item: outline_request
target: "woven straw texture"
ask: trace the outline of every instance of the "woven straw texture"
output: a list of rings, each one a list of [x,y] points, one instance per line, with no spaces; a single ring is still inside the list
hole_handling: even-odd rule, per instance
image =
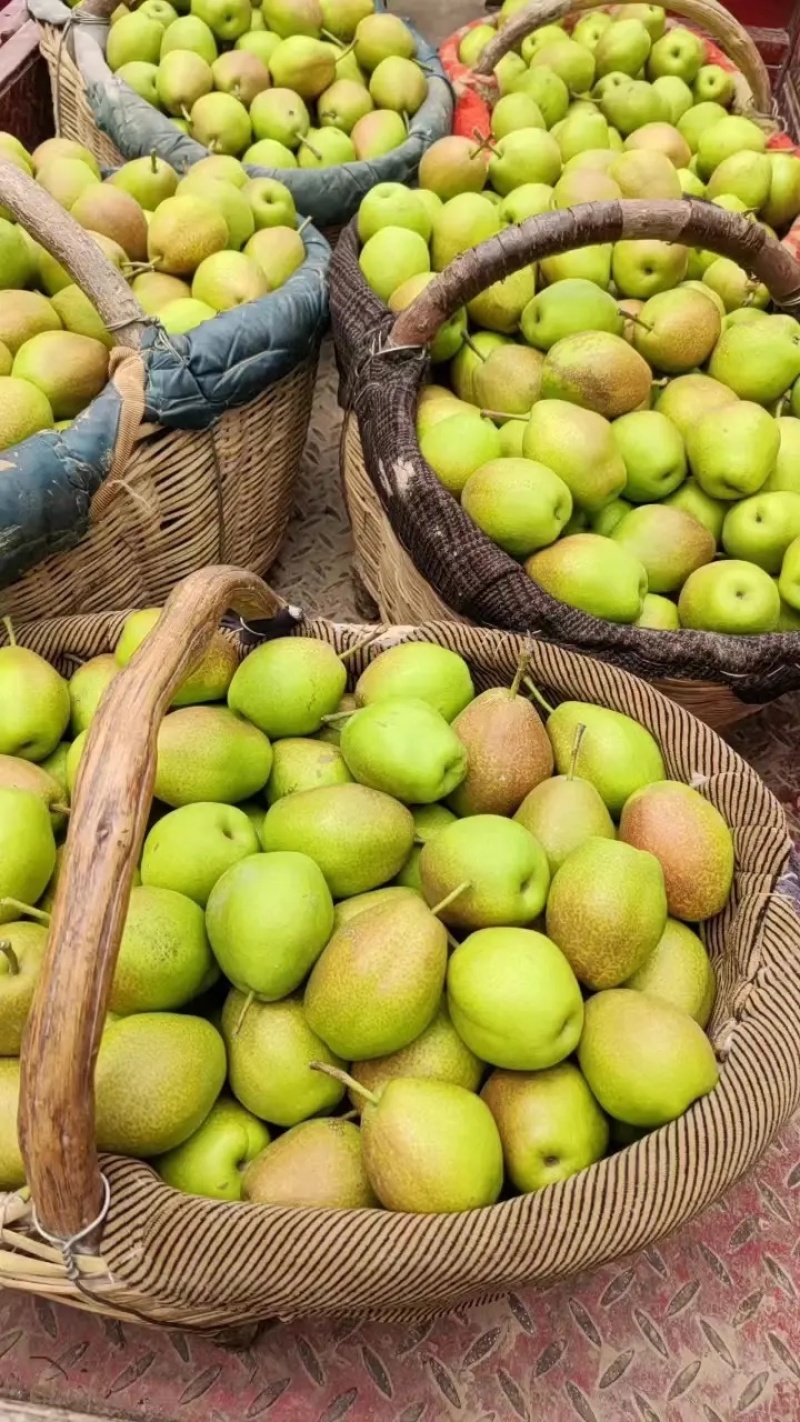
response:
[[[60,136],[78,141],[94,155],[101,167],[116,168],[125,161],[116,146],[97,126],[86,98],[85,86],[79,71],[69,51],[67,30],[46,24],[40,24],[40,48],[50,72],[56,130]]]
[[[411,607],[419,607],[423,591],[416,587],[409,601],[386,601],[388,588],[409,587],[410,565],[447,613],[474,623],[545,636],[620,665],[624,669],[660,683],[675,681],[679,696],[684,682],[705,683],[703,691],[687,688],[688,704],[712,724],[726,725],[786,691],[800,687],[798,633],[738,637],[696,632],[658,632],[612,624],[566,606],[543,592],[512,559],[485,536],[438,481],[420,453],[414,422],[419,390],[429,377],[429,363],[422,349],[385,349],[394,318],[368,287],[358,265],[359,246],[355,224],[350,224],[339,239],[331,270],[331,308],[343,407],[356,416],[363,450],[363,468],[358,468],[357,446],[344,440],[342,468],[353,524],[359,567],[386,617],[403,619]],[[381,506],[396,537],[388,544],[383,526],[375,527],[375,512]],[[369,577],[379,555],[383,566],[382,591]],[[402,568],[391,570],[389,565],[398,560],[397,543],[407,559]],[[374,503],[364,497],[369,483],[378,497]]]
[[[800,1099],[800,924],[795,903],[799,883],[782,810],[753,771],[709,729],[644,684],[615,669],[542,642],[530,644],[531,674],[550,698],[585,698],[635,715],[659,737],[670,776],[698,783],[734,829],[738,862],[733,897],[726,911],[706,927],[707,942],[717,970],[720,990],[710,1030],[723,1064],[719,1087],[682,1118],[582,1174],[540,1193],[460,1216],[416,1217],[372,1211],[332,1212],[217,1204],[172,1193],[145,1166],[106,1156],[102,1164],[111,1187],[111,1207],[98,1256],[81,1257],[77,1276],[70,1281],[56,1251],[29,1237],[24,1202],[11,1201],[0,1254],[0,1280],[17,1287],[123,1316],[129,1314],[160,1323],[207,1328],[270,1316],[323,1315],[394,1319],[417,1319],[462,1302],[568,1274],[611,1260],[651,1243],[709,1204],[756,1160]],[[527,639],[449,623],[410,629],[375,629],[374,640],[349,659],[351,679],[386,646],[401,639],[435,640],[468,658],[478,687],[509,682]],[[19,640],[52,659],[64,671],[114,645],[124,613],[52,621],[18,629]],[[363,641],[364,629],[314,621],[301,629],[343,650]]]
[[[151,605],[161,603],[175,583],[199,566],[224,560],[262,574],[276,557],[285,532],[292,503],[294,481],[308,428],[317,362],[310,358],[250,403],[227,412],[205,431],[177,431],[144,422],[140,374],[138,401],[134,387],[125,395],[119,433],[109,475],[92,501],[89,531],[75,548],[44,560],[12,586],[0,591],[0,610],[19,619],[37,619],[53,613],[93,612],[112,605]]]

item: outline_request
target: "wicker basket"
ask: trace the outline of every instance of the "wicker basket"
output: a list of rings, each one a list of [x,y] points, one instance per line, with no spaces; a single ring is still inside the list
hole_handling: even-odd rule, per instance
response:
[[[698,783],[734,829],[738,862],[732,901],[704,930],[720,985],[710,1032],[722,1064],[719,1086],[683,1117],[565,1182],[487,1209],[453,1216],[414,1216],[371,1211],[337,1212],[218,1203],[173,1193],[147,1166],[117,1157],[97,1158],[93,1142],[93,1067],[125,915],[131,878],[146,828],[153,782],[156,728],[175,688],[197,661],[221,615],[231,605],[248,617],[274,615],[277,602],[256,579],[228,567],[195,573],[173,592],[159,628],[109,689],[90,733],[74,800],[66,858],[54,908],[49,952],[23,1054],[22,1142],[36,1219],[27,1192],[4,1200],[0,1283],[99,1312],[176,1326],[211,1328],[272,1316],[320,1314],[388,1319],[417,1319],[462,1302],[583,1270],[643,1248],[706,1207],[758,1158],[800,1098],[800,884],[782,810],[757,776],[715,733],[644,683],[614,668],[543,642],[529,644],[532,675],[550,697],[587,699],[634,715],[659,738],[670,776]],[[380,651],[399,640],[432,640],[467,657],[479,688],[510,681],[527,639],[448,622],[415,628],[375,628],[367,646],[363,629],[312,621],[301,631],[348,651],[351,680]],[[111,650],[125,614],[112,613],[18,627],[18,637],[67,672],[81,659]]]
[[[715,726],[731,724],[787,690],[800,688],[800,633],[739,637],[697,632],[663,632],[617,626],[572,609],[544,594],[515,562],[480,532],[434,475],[420,454],[415,428],[416,398],[430,370],[424,350],[443,319],[489,284],[553,252],[620,239],[660,238],[716,250],[737,259],[768,285],[777,303],[795,304],[800,296],[800,266],[790,250],[798,236],[779,244],[760,227],[706,202],[624,201],[591,204],[544,214],[506,231],[459,257],[396,319],[367,287],[358,265],[358,237],[352,223],[339,242],[330,274],[333,324],[348,420],[342,439],[342,475],[354,533],[357,568],[385,620],[405,621],[421,615],[449,616],[509,630],[534,632],[612,661],[635,674],[645,676]],[[387,519],[396,536],[387,538]]]
[[[148,411],[149,366],[153,331],[123,278],[100,255],[97,247],[45,192],[8,163],[0,162],[0,196],[30,230],[72,273],[114,330],[119,345],[111,354],[111,393],[116,392],[119,413],[113,438],[93,469],[87,469],[85,437],[69,430],[56,445],[56,436],[42,435],[4,454],[4,479],[24,480],[23,460],[48,440],[48,455],[65,448],[81,488],[88,491],[83,536],[68,520],[55,537],[55,520],[48,517],[48,539],[22,549],[9,586],[0,589],[0,611],[25,619],[123,605],[160,603],[178,580],[198,566],[225,559],[261,574],[274,560],[282,543],[292,503],[294,480],[307,432],[316,375],[318,331],[306,343],[309,354],[247,404],[223,412],[208,429],[181,429],[153,423]],[[176,364],[190,360],[195,337],[190,337],[173,356]],[[308,301],[298,315],[298,324],[309,321]],[[23,515],[28,493],[19,493]],[[108,401],[109,386],[97,403]],[[91,408],[78,423],[92,419]]]

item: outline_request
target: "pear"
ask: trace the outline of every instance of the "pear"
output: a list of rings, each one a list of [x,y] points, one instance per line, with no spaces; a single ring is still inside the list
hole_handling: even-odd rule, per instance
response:
[[[524,94],[535,102],[547,126],[551,128],[566,116],[570,100],[570,95],[566,84],[559,74],[547,66],[520,70],[511,78],[509,86],[511,92]],[[506,60],[500,63],[507,62],[513,56],[506,56]],[[500,65],[495,72],[499,74]]]
[[[147,236],[148,255],[156,270],[179,276],[191,275],[204,258],[227,247],[229,235],[226,222],[212,203],[196,195],[187,194],[170,198],[161,203],[150,224]]]
[[[410,30],[398,17],[387,14],[370,14],[361,20],[355,28],[355,56],[360,66],[372,74],[383,60],[391,56],[397,56],[412,60],[416,53],[416,43]]]
[[[297,147],[300,139],[308,133],[310,126],[310,116],[306,105],[297,93],[289,89],[277,87],[259,94],[253,101],[250,113],[253,131],[257,139],[276,142],[291,150]]]
[[[693,373],[671,380],[658,396],[655,407],[677,427],[685,441],[690,431],[705,416],[735,402],[739,399],[730,389],[719,381],[701,373]]]
[[[611,244],[600,244],[544,258],[539,263],[540,273],[549,285],[568,278],[583,278],[596,284],[605,290],[609,286],[611,279],[611,270],[612,248]]]
[[[562,161],[560,148],[552,135],[537,128],[518,129],[499,140],[493,149],[488,171],[491,183],[495,191],[505,197],[522,184],[531,183],[554,184],[560,176]]]
[[[247,815],[235,807],[211,802],[186,805],[159,818],[147,835],[142,851],[141,872],[143,885],[176,891],[204,908],[214,886],[227,869],[244,857],[258,854],[260,847],[258,836]]]
[[[622,986],[646,993],[670,1004],[693,1017],[701,1027],[705,1028],[711,1015],[716,994],[716,979],[714,970],[702,941],[684,924],[673,918],[668,918],[664,932],[656,947],[644,963]]]
[[[632,502],[647,504],[654,500],[660,500],[680,486],[686,477],[687,465],[684,444],[678,429],[660,411],[642,410],[632,412],[615,421],[612,427],[612,435],[625,464],[626,472],[625,499]],[[616,518],[615,527],[622,520]]]
[[[623,322],[617,303],[611,295],[585,279],[567,279],[546,288],[532,299],[523,311],[520,325],[525,341],[540,350],[548,351],[558,342],[569,336],[588,331],[603,331],[618,335],[622,334]]]
[[[341,750],[350,772],[357,781],[407,803],[430,803],[446,796],[463,780],[467,770],[467,752],[455,732],[441,714],[426,701],[415,697],[374,703],[359,710],[348,719],[341,732]]]
[[[280,225],[258,230],[246,245],[245,254],[256,262],[265,277],[269,291],[278,290],[305,261],[306,251],[302,236],[293,228]]]
[[[656,594],[647,594],[643,602],[642,613],[633,625],[654,630],[675,631],[681,626],[677,608],[674,602],[667,598]]]
[[[619,199],[621,195],[619,187],[606,173],[588,167],[563,174],[555,185],[552,204],[556,208],[568,208],[585,202],[596,201],[614,201]]]
[[[548,184],[528,183],[514,189],[502,202],[499,209],[502,222],[506,225],[513,225],[524,222],[527,218],[550,210],[553,190]]]
[[[715,1089],[719,1075],[713,1049],[701,1027],[687,1014],[652,995],[622,988],[599,993],[586,1003],[584,1030],[578,1053],[579,1066],[600,1106],[612,1117],[633,1126],[655,1127],[681,1116],[694,1101]]]
[[[25,1184],[25,1170],[18,1138],[17,1124],[20,1093],[20,1062],[15,1059],[0,1059],[0,1189],[11,1192],[21,1189]]]
[[[800,330],[784,333],[769,320],[728,327],[721,335],[712,353],[708,368],[711,376],[729,387],[743,400],[770,406],[784,394],[800,375]]]
[[[395,884],[387,886],[345,899],[336,904],[334,910],[334,931],[336,931],[361,913],[380,904],[398,902],[412,897],[421,898],[421,890],[409,888]],[[448,822],[452,822],[455,817],[441,807],[423,807],[428,811],[441,809],[442,813],[448,816]]]
[[[61,328],[61,321],[50,301],[38,292],[6,289],[0,291],[0,341],[13,356],[22,345],[33,336],[45,331],[55,331]]]
[[[577,506],[589,510],[601,508],[623,490],[626,476],[624,463],[615,445],[608,421],[601,415],[563,400],[541,398],[534,406],[523,439],[523,452],[526,458],[534,459],[548,467],[565,482]]]
[[[289,737],[276,743],[273,747],[273,764],[265,792],[269,805],[286,795],[323,786],[349,783],[352,779],[341,751],[336,746],[324,744],[314,739]]]
[[[147,1159],[175,1148],[193,1135],[209,1114],[224,1083],[226,1071],[224,1043],[212,1024],[197,1017],[156,1011],[110,1021],[102,1037],[95,1070],[96,1139],[100,1150]]]
[[[214,1199],[237,1201],[242,1200],[242,1181],[244,1168],[269,1144],[269,1132],[264,1124],[233,1100],[221,1097],[198,1130],[183,1144],[157,1158],[155,1166],[162,1179],[175,1190]]]
[[[677,121],[676,125],[688,143],[692,152],[696,155],[700,138],[704,132],[714,126],[727,117],[726,110],[719,104],[713,101],[706,101],[694,105],[683,113]]]
[[[684,373],[704,364],[720,339],[721,320],[718,308],[699,291],[684,288],[657,293],[645,302],[633,331],[633,341],[636,349],[650,365],[671,375]]]
[[[291,89],[304,100],[314,99],[330,87],[336,77],[335,59],[330,46],[316,39],[301,35],[293,34],[283,40],[273,53],[269,61],[269,68],[276,87]]]
[[[160,108],[160,103],[157,86],[159,69],[158,65],[139,61],[132,61],[120,66],[116,72],[116,78],[128,85],[133,92],[156,108]]]
[[[405,120],[401,115],[391,110],[376,110],[360,118],[354,125],[350,136],[356,159],[360,161],[370,161],[383,156],[404,144],[408,137]]]
[[[713,498],[732,500],[757,492],[765,482],[776,462],[780,444],[780,435],[774,420],[760,405],[742,400],[704,415],[687,434],[687,452],[691,469],[702,489]],[[734,328],[742,331],[755,330],[754,326]]]
[[[688,479],[672,494],[664,502],[666,506],[680,508],[689,513],[709,530],[715,540],[719,541],[729,505],[706,494],[694,479]]]
[[[710,175],[707,188],[707,196],[713,199],[723,195],[733,195],[741,199],[747,209],[760,210],[766,203],[770,188],[772,169],[770,159],[766,154],[746,150],[732,154],[718,165]]]
[[[331,647],[320,641],[304,636],[267,641],[248,655],[237,670],[229,686],[228,703],[232,710],[247,718],[270,738],[308,735],[320,729],[324,717],[335,710],[346,684],[346,668]]]
[[[388,648],[372,660],[358,679],[355,693],[358,706],[366,706],[380,701],[411,697],[426,700],[450,723],[474,697],[474,688],[468,664],[457,653],[433,643],[408,641]]]
[[[359,22],[374,12],[374,0],[320,0],[323,24],[326,31],[345,43],[353,41]]]
[[[109,29],[106,47],[106,59],[109,67],[114,73],[123,65],[133,61],[158,64],[164,29],[162,25],[145,14],[134,12],[123,16]]]
[[[542,369],[541,398],[545,400],[566,400],[611,419],[634,409],[649,399],[652,374],[646,362],[621,336],[605,331],[583,331],[558,340],[549,350]],[[597,379],[602,370],[602,379]]]
[[[463,193],[445,202],[433,220],[431,258],[433,269],[442,272],[456,256],[498,232],[502,225],[499,209],[491,204],[482,193]]]
[[[335,126],[349,135],[358,120],[373,110],[375,106],[368,90],[354,80],[338,79],[321,94],[317,102],[317,110],[321,126]]]
[[[623,73],[635,77],[650,55],[651,39],[648,31],[639,19],[633,18],[617,19],[603,31],[594,50],[597,78],[610,73]]]
[[[507,1175],[518,1192],[528,1193],[568,1178],[602,1158],[608,1148],[609,1132],[608,1122],[580,1072],[572,1063],[564,1062],[546,1070],[524,1073],[497,1070],[492,1073],[480,1094],[492,1112],[500,1133]]]
[[[270,807],[263,824],[262,843],[265,851],[290,850],[309,855],[321,868],[334,898],[343,898],[379,887],[395,876],[405,861],[413,844],[414,826],[410,812],[391,797],[361,785],[346,784],[318,788],[282,798]]]
[[[719,295],[723,301],[727,312],[754,305],[763,308],[769,303],[769,292],[765,285],[750,277],[746,271],[730,258],[717,258],[706,267],[702,274],[702,281]]]
[[[560,77],[573,95],[584,94],[593,84],[595,73],[595,60],[591,52],[583,46],[568,38],[562,33],[562,37],[549,43],[539,44],[531,60],[531,68],[542,67],[550,69]]]
[[[767,200],[762,206],[760,214],[761,220],[774,228],[780,229],[793,221],[800,211],[800,160],[795,153],[775,151],[768,155],[771,167],[770,185]]]
[[[190,133],[195,140],[215,153],[226,155],[238,155],[248,148],[252,138],[252,131],[248,111],[242,102],[229,93],[209,92],[196,98],[192,106],[190,116]]]
[[[746,151],[763,154],[766,147],[766,135],[760,127],[749,119],[738,115],[732,116],[727,115],[701,133],[697,147],[697,171],[702,180],[707,181],[726,159]]]
[[[218,313],[205,303],[190,297],[185,299],[173,300],[167,303],[156,312],[160,323],[168,335],[183,335],[187,334],[203,323],[214,318]]]
[[[149,315],[156,315],[169,303],[190,297],[190,286],[180,279],[161,272],[144,272],[132,280],[131,289],[145,312]]]
[[[478,1096],[451,1082],[400,1077],[389,1081],[378,1097],[359,1088],[366,1101],[362,1115],[362,1152],[368,1178],[381,1203],[388,1209],[419,1214],[455,1213],[495,1203],[503,1184],[502,1144],[490,1110]]]
[[[509,133],[522,128],[545,128],[546,124],[540,108],[530,95],[523,93],[508,93],[499,99],[493,109],[491,117],[491,132],[495,139],[503,138]]]
[[[377,905],[362,912],[335,932],[313,969],[305,991],[304,1006],[309,1025],[339,1057],[355,1061],[384,1056],[411,1044],[432,1021],[441,1000],[447,964],[447,934],[443,925],[420,899],[411,896]]]
[[[600,38],[613,21],[611,15],[601,11],[597,11],[580,16],[572,31],[572,36],[575,41],[584,45],[591,50],[595,50]]]
[[[516,1071],[545,1069],[566,1058],[574,1049],[580,1037],[583,1020],[583,1004],[579,985],[565,957],[548,937],[526,928],[487,928],[470,935],[453,953],[447,970],[448,998],[454,1026],[471,1050],[484,1061]]]
[[[52,298],[52,305],[65,330],[100,342],[110,349],[113,344],[113,339],[92,303],[77,285],[72,284],[57,292]]]
[[[510,689],[499,687],[483,692],[454,720],[453,730],[466,748],[468,769],[466,777],[450,795],[449,803],[459,816],[482,814],[508,816],[513,814],[530,790],[553,773],[553,756],[549,740],[539,717],[527,699],[519,695],[513,685]]]
[[[297,215],[293,197],[289,189],[277,180],[266,178],[248,179],[242,186],[242,194],[250,206],[256,230],[271,229],[280,226],[296,227]]]
[[[610,167],[609,175],[618,185],[624,198],[681,198],[680,182],[673,164],[664,154],[654,149],[639,148],[623,152]]]
[[[422,896],[422,884],[419,863],[423,846],[442,829],[455,821],[456,816],[442,804],[429,804],[412,807],[415,835],[414,845],[406,861],[396,877],[395,882],[398,886],[410,889]],[[386,889],[378,892],[388,893]]]
[[[359,257],[359,266],[368,285],[382,300],[387,301],[401,283],[420,273],[429,271],[431,262],[426,242],[419,234],[404,228],[387,227],[380,230],[364,244]]]
[[[696,790],[679,782],[666,780],[642,788],[630,797],[623,810],[620,825],[620,838],[657,857],[663,869],[670,915],[692,922],[705,920],[720,912],[728,900],[733,882],[734,852],[731,832],[718,810]]]
[[[217,631],[213,637],[199,664],[175,694],[171,704],[178,707],[219,700],[225,697],[238,663],[235,645]],[[115,650],[114,659],[118,668],[127,666],[134,654],[159,621],[161,614],[161,608],[147,608],[131,614],[125,619]]]
[[[563,162],[566,163],[577,154],[585,150],[607,148],[609,143],[608,122],[598,110],[586,112],[568,112],[559,130],[557,140]]]
[[[431,240],[432,222],[424,203],[415,191],[410,190],[400,183],[388,182],[376,185],[366,195],[359,208],[357,222],[359,240],[363,244],[385,226],[406,227],[419,233],[425,241]],[[436,217],[445,209],[439,208]]]
[[[483,409],[528,417],[540,394],[543,357],[538,351],[530,350],[517,344],[510,344],[494,349],[474,372],[473,388],[477,401]],[[518,426],[520,450],[525,421],[514,421]]]
[[[208,177],[191,171],[179,184],[178,194],[182,196],[194,194],[210,202],[222,215],[228,228],[228,248],[237,252],[254,233],[255,225],[253,210],[246,194],[229,182]]]
[[[430,427],[420,438],[420,452],[444,487],[457,496],[461,495],[470,477],[479,468],[500,455],[500,442],[496,428],[489,420],[480,418],[476,410],[469,414],[449,413]]]
[[[710,531],[690,514],[680,509],[645,505],[628,513],[617,525],[611,535],[614,542],[627,549],[645,567],[649,591],[656,593],[676,593],[696,568],[711,562],[716,552],[716,542]]]
[[[0,380],[0,451],[22,442],[41,430],[53,428],[54,421],[52,409],[46,396],[37,387],[27,380],[4,375]]]
[[[93,234],[98,234],[118,243],[130,261],[145,261],[147,257],[148,228],[143,211],[138,202],[127,192],[109,183],[104,183],[88,189],[79,197],[70,210],[73,218],[83,227]]]
[[[209,893],[206,912],[207,929],[214,953],[227,978],[240,991],[268,1002],[284,998],[302,983],[328,941],[333,927],[333,902],[321,870],[307,855],[291,852],[265,854],[252,853],[229,866],[217,880]]]
[[[750,561],[773,575],[779,574],[788,545],[800,534],[800,495],[789,491],[762,492],[734,504],[727,512],[723,526],[722,543],[728,556]]]
[[[634,621],[641,614],[643,598],[647,591],[647,575],[644,565],[624,547],[614,545],[600,535],[582,532],[565,536],[556,543],[533,554],[525,563],[525,571],[547,593],[570,606],[614,622],[626,623]]]
[[[2,259],[3,279],[5,288],[21,288],[32,283],[34,274],[34,262],[33,251],[22,234],[22,230],[14,226],[10,221],[0,217],[0,259]]]
[[[185,896],[170,889],[149,887],[132,888],[110,996],[110,1010],[121,1016],[137,1013],[160,1012],[180,1008],[202,992],[216,978],[215,965],[206,935],[202,908]]]
[[[467,314],[465,308],[459,308],[438,330],[430,346],[430,357],[432,362],[439,363],[451,360],[462,346],[467,324]],[[422,273],[406,280],[389,298],[389,309],[396,312],[407,308],[435,278],[433,273]]]
[[[566,858],[554,876],[547,904],[547,934],[564,954],[579,980],[593,991],[615,987],[631,976],[654,950],[664,930],[667,917],[667,899],[664,877],[659,860],[652,854],[616,840],[589,838]]]
[[[490,538],[514,557],[525,558],[536,550],[553,542],[567,525],[573,510],[572,496],[566,484],[547,466],[532,460],[511,457],[489,461],[472,474],[462,490],[461,501],[464,511]],[[520,422],[520,428],[524,436],[524,427]]]
[[[181,16],[164,30],[160,51],[160,62],[172,51],[192,52],[204,60],[210,65],[216,60],[218,53],[217,42],[212,28],[196,15],[190,14]]]
[[[32,337],[21,346],[14,357],[13,374],[15,379],[28,380],[46,396],[56,420],[72,419],[103,390],[108,377],[108,350],[100,341],[68,330],[42,332]]]
[[[323,25],[322,10],[318,0],[262,0],[262,13],[268,28],[282,38],[294,35],[304,35],[319,39]]]
[[[688,629],[748,635],[776,631],[781,614],[781,582],[776,583],[765,571],[753,563],[727,558],[696,570],[687,580],[680,594],[678,608],[681,626]]]
[[[158,70],[156,85],[159,104],[169,115],[178,116],[190,110],[199,99],[210,93],[214,86],[214,77],[210,62],[199,54],[179,49],[173,49],[164,55]]]
[[[625,150],[640,149],[662,153],[677,169],[686,168],[691,160],[691,151],[684,137],[672,123],[660,122],[652,122],[643,125],[628,136],[625,142]]]
[[[589,838],[615,839],[615,829],[607,808],[596,788],[589,781],[575,775],[574,770],[583,731],[579,726],[575,739],[568,773],[546,778],[528,793],[513,817],[525,826],[545,850],[552,876],[570,854]]]
[[[450,368],[450,379],[455,395],[463,401],[476,404],[477,400],[474,388],[474,378],[477,370],[494,350],[511,344],[510,338],[499,333],[486,331],[477,331],[468,345],[464,344],[452,362]]]
[[[69,210],[78,197],[88,188],[99,184],[99,180],[87,165],[76,159],[52,160],[42,165],[37,176],[37,181],[64,209]]]
[[[320,129],[311,128],[307,136],[301,140],[299,150],[299,168],[321,168],[355,161],[357,156],[354,142],[343,132],[334,126]]]
[[[192,298],[203,303],[216,312],[232,310],[266,295],[269,289],[265,275],[256,261],[243,253],[236,251],[226,251],[213,254],[202,261],[195,272],[192,284]]]
[[[191,803],[214,801],[232,803],[249,798],[265,786],[271,768],[272,752],[268,739],[254,726],[236,716],[224,706],[189,706],[173,712],[164,719],[158,733],[158,755],[154,791],[156,797],[174,808]]]
[[[788,491],[800,493],[800,420],[793,416],[785,416],[777,419],[780,441],[778,456],[775,466],[764,487],[764,491]]]
[[[427,98],[428,86],[424,73],[415,61],[401,56],[391,55],[382,60],[370,75],[369,94],[378,109],[394,110],[412,116],[419,110]]]
[[[468,302],[467,311],[472,321],[490,330],[510,335],[516,332],[519,326],[522,313],[534,295],[535,289],[534,268],[525,267],[494,283]]]
[[[311,1063],[319,1060],[334,1067],[341,1064],[309,1026],[299,996],[288,997],[278,1002],[251,1002],[241,993],[232,990],[226,1001],[222,1016],[222,1032],[228,1052],[230,1086],[237,1100],[257,1117],[279,1126],[290,1127],[312,1116],[328,1113],[336,1107],[344,1095],[344,1087],[338,1080],[310,1071]]]
[[[470,1091],[478,1091],[484,1072],[484,1065],[463,1041],[453,1025],[446,1000],[443,996],[435,1016],[423,1032],[408,1045],[391,1054],[355,1063],[351,1070],[354,1081],[374,1094],[379,1094],[390,1081],[400,1076],[448,1082]],[[354,1107],[360,1111],[364,1100],[356,1091],[351,1089],[350,1098]]]
[[[600,534],[605,537],[609,537],[617,525],[631,509],[632,505],[628,500],[619,498],[606,505],[601,509],[591,514],[587,523],[582,524],[581,529],[588,527],[588,531]]]
[[[30,1011],[47,943],[47,930],[39,924],[21,921],[13,921],[4,924],[0,932],[0,1057],[20,1056],[24,1031]]]
[[[35,652],[19,645],[14,641],[11,623],[6,623],[10,644],[0,647],[0,754],[11,755],[37,762],[42,761],[53,752],[64,734],[70,717],[70,701],[68,685],[53,667]]]
[[[623,240],[615,244],[612,262],[612,275],[619,292],[624,296],[647,300],[654,295],[671,288],[684,278],[688,264],[688,249],[678,244],[645,239],[632,241]]]
[[[578,701],[564,701],[552,711],[546,724],[559,774],[579,774],[596,788],[613,817],[618,817],[625,803],[635,790],[665,778],[666,770],[658,744],[646,728],[630,717],[612,709]],[[573,760],[577,729],[581,726],[585,727],[576,756]]]
[[[378,1206],[378,1200],[369,1182],[362,1159],[360,1130],[348,1121],[323,1119],[301,1122],[264,1149],[244,1170],[242,1181],[243,1198],[257,1204],[291,1206],[295,1208],[360,1209]]]
[[[524,925],[533,921],[543,909],[549,884],[549,871],[544,850],[523,825],[494,814],[476,814],[446,827],[423,847],[420,863],[421,882],[427,903],[437,905],[445,923],[470,929],[502,925]]]
[[[668,106],[653,86],[640,80],[625,79],[613,73],[603,77],[592,93],[598,96],[602,112],[613,129],[623,136],[628,136],[641,127],[666,120]],[[605,80],[614,81],[600,91],[600,84],[605,85]]]

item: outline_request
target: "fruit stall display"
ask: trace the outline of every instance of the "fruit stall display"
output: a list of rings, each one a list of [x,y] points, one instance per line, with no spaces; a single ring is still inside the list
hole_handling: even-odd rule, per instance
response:
[[[0,608],[24,617],[160,598],[196,565],[227,551],[259,573],[274,559],[286,529],[297,466],[308,426],[319,345],[327,316],[328,244],[298,216],[289,189],[271,179],[250,179],[236,159],[219,155],[199,164],[184,178],[156,156],[127,163],[104,178],[92,154],[71,139],[51,138],[30,153],[10,134],[0,134],[0,443],[5,471],[0,490],[0,525],[6,530],[0,562]]]
[[[800,894],[782,810],[752,770],[708,728],[628,674],[550,645],[451,623],[414,630],[298,622],[253,576],[222,566],[191,575],[165,607],[11,626],[0,654],[0,829],[0,1188],[7,1190],[2,1282],[109,1314],[191,1326],[312,1313],[417,1318],[474,1296],[575,1271],[642,1247],[710,1203],[757,1158],[798,1101]]]
[[[299,209],[327,230],[352,217],[362,196],[381,178],[410,182],[429,143],[451,131],[452,98],[436,53],[413,28],[368,0],[266,0],[252,7],[249,0],[198,0],[175,8],[166,0],[146,0],[133,11],[110,0],[94,0],[90,26],[75,31],[73,61],[58,29],[51,27],[52,2],[42,9],[42,46],[50,67],[61,134],[81,140],[106,164],[156,153],[182,170],[211,153],[241,157],[255,176],[281,177],[291,189]],[[98,15],[110,18],[103,54],[97,41]]]
[[[793,640],[800,604],[796,588],[800,502],[800,327],[789,311],[800,289],[793,225],[800,211],[800,156],[769,148],[764,126],[728,109],[736,96],[731,75],[703,66],[706,42],[692,33],[694,88],[674,73],[643,79],[607,65],[637,64],[658,46],[640,20],[601,16],[608,25],[549,44],[544,30],[531,36],[533,90],[508,92],[494,106],[490,139],[453,135],[432,146],[421,163],[418,190],[390,184],[374,189],[341,239],[331,268],[334,329],[350,415],[342,463],[361,574],[387,619],[454,616],[514,630],[533,628],[656,677],[718,725],[799,684]],[[576,66],[569,82],[545,61],[564,48]],[[614,31],[628,44],[635,25],[642,43],[623,59]]]

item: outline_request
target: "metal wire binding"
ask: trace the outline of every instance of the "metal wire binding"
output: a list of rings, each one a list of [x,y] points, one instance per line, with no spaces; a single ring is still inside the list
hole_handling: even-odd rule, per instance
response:
[[[104,1190],[104,1200],[97,1218],[77,1233],[66,1240],[61,1239],[51,1234],[43,1228],[38,1219],[35,1203],[31,1203],[32,1221],[36,1232],[50,1245],[62,1253],[67,1279],[76,1286],[82,1287],[82,1279],[75,1255],[76,1246],[89,1236],[105,1222],[110,1207],[111,1189],[107,1177],[101,1173]]]

